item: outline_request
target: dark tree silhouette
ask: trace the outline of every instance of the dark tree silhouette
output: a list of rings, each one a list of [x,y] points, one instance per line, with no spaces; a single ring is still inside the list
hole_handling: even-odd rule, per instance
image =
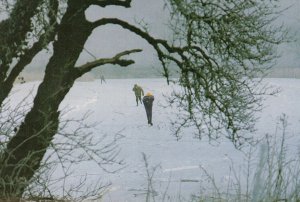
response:
[[[15,2],[9,17],[9,18],[0,22],[0,62],[1,60],[0,69],[0,105],[2,105],[5,98],[7,98],[13,86],[14,82],[25,67],[26,66],[31,63],[32,59],[52,41],[53,41],[56,31],[56,20],[58,13],[58,0],[38,0],[34,1],[26,0],[19,0]],[[28,36],[28,33],[36,37],[34,44],[29,44],[29,39],[34,37]],[[14,58],[17,60],[17,64],[12,64]],[[47,6],[47,12],[40,7],[44,7]],[[34,16],[38,19],[33,20]],[[6,4],[10,4],[7,1]],[[34,21],[34,26],[32,21]]]

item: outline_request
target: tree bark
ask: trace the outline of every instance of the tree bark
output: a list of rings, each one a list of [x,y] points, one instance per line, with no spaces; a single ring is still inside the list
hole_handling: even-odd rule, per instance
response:
[[[36,171],[40,167],[42,159],[46,151],[58,129],[59,121],[59,113],[58,109],[61,102],[72,86],[77,77],[74,73],[74,67],[86,41],[93,29],[91,25],[85,18],[85,11],[87,7],[83,0],[70,0],[68,3],[68,8],[62,20],[59,28],[57,41],[54,42],[54,52],[46,68],[45,76],[43,81],[39,87],[37,94],[34,100],[34,104],[31,110],[26,116],[17,133],[9,142],[0,163],[2,168],[0,176],[5,183],[0,184],[0,194],[7,196],[21,196],[25,189],[27,184],[34,175]],[[13,186],[9,185],[11,182]]]

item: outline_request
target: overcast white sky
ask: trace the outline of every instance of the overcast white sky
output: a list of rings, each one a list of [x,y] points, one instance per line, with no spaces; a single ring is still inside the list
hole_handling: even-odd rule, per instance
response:
[[[98,57],[108,57],[112,56],[118,52],[134,48],[142,48],[143,52],[130,57],[136,59],[136,66],[147,67],[152,65],[157,65],[158,61],[152,48],[144,40],[125,30],[123,30],[117,26],[102,26],[94,31],[92,35],[87,42],[85,48],[78,61],[78,63],[84,63],[93,60],[93,56]],[[133,23],[138,22],[143,22],[147,23],[150,33],[155,36],[168,39],[170,36],[166,25],[168,18],[167,12],[163,10],[164,0],[133,0],[132,7],[128,9],[120,7],[110,7],[105,9],[94,6],[89,8],[86,13],[87,17],[91,22],[102,17],[116,17],[124,19]],[[296,33],[300,28],[300,0],[280,0],[279,2],[282,8],[288,8],[288,10],[284,11],[278,20],[279,23],[283,23],[291,29],[293,34],[300,36],[300,32]],[[294,42],[295,43],[281,45],[279,49],[282,56],[277,62],[277,66],[283,67],[287,66],[292,67],[300,67],[300,57],[296,57],[300,54],[300,45],[300,41],[298,44]],[[47,59],[44,54],[39,54],[43,56],[37,57],[34,62],[34,65],[42,65],[46,63]]]
[[[299,58],[300,52],[300,0],[280,0],[280,5],[281,3],[282,8],[287,8],[281,15],[279,19],[278,18],[279,23],[282,23],[288,28],[290,32],[290,36],[292,36],[293,40],[297,40],[299,41],[293,41],[290,43],[282,44],[278,49],[281,54],[281,56],[277,61],[277,66],[280,67],[295,67],[300,68],[300,56]]]
[[[136,54],[136,56],[132,56],[138,65],[146,66],[157,61],[154,50],[144,40],[130,32],[122,29],[118,26],[102,26],[94,31],[93,35],[89,39],[86,44],[86,49],[88,50],[97,56],[108,57],[125,50],[135,48],[143,48],[143,53]],[[154,0],[151,1],[147,0],[134,0],[131,8],[129,9],[118,7],[109,7],[104,9],[94,6],[89,8],[86,13],[88,20],[93,21],[99,19],[102,17],[115,17],[120,18],[135,24],[139,22],[146,24],[151,34],[156,37],[165,38],[170,38],[166,24],[168,20],[168,14],[163,9],[164,0]],[[79,61],[83,61],[86,56],[89,54],[84,51]]]
[[[136,65],[146,67],[150,65],[157,65],[158,61],[152,48],[142,39],[127,31],[123,30],[116,26],[107,26],[96,29],[86,44],[86,49],[97,57],[106,57],[111,56],[120,51],[133,48],[142,48],[144,52],[132,56],[136,61]],[[118,17],[129,21],[133,23],[136,21],[142,21],[147,23],[151,34],[158,37],[166,38],[170,38],[170,33],[167,28],[166,24],[168,20],[168,14],[163,8],[164,4],[164,0],[133,0],[132,8],[128,9],[112,7],[108,8],[91,7],[86,13],[89,20],[93,21],[102,17]],[[300,15],[299,16],[300,8],[300,0],[279,0],[282,9],[288,9],[283,12],[278,20],[279,25],[282,23],[286,26],[291,29],[291,35],[300,35]],[[284,44],[280,46],[278,50],[282,57],[278,59],[276,67],[300,67],[300,60],[298,56],[300,52],[295,49],[300,49],[300,41],[297,45],[297,43]],[[85,50],[79,59],[79,63],[94,59]]]

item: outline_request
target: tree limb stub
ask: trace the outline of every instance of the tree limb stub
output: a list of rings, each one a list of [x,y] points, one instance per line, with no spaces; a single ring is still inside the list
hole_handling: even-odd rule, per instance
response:
[[[78,71],[76,75],[79,77],[86,73],[90,71],[94,68],[102,65],[109,64],[117,64],[121,66],[126,66],[130,65],[134,63],[134,61],[132,60],[121,59],[121,57],[134,53],[140,52],[143,50],[139,49],[133,49],[131,50],[127,50],[119,53],[114,56],[115,57],[109,58],[103,58],[96,60],[92,62],[89,62],[79,67],[75,67],[76,71]]]

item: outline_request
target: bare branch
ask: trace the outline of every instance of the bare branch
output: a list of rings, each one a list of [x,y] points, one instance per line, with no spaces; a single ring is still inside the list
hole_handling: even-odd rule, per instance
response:
[[[126,8],[129,8],[131,5],[131,1],[133,0],[122,0],[124,1],[120,0],[88,0],[88,3],[93,5],[97,5],[102,7],[111,6],[111,5],[116,6],[122,6]]]
[[[58,14],[58,4],[57,0],[49,0],[50,3],[48,15],[49,21],[49,25],[45,27],[44,33],[38,37],[37,41],[30,48],[28,47],[21,51],[21,50],[17,51],[19,52],[18,61],[15,65],[11,67],[12,69],[10,72],[5,74],[5,77],[2,78],[0,82],[0,87],[2,91],[0,95],[0,105],[2,104],[4,99],[7,97],[11,90],[14,82],[19,75],[22,70],[29,64],[30,64],[33,58],[44,48],[52,41],[54,40],[57,30],[58,27],[56,19]],[[3,72],[8,71],[4,69],[6,68],[1,68],[0,72],[3,71]]]
[[[0,80],[4,80],[9,69],[9,65],[12,61],[12,60],[17,54],[19,49],[25,41],[27,33],[32,30],[31,22],[31,18],[38,12],[37,10],[38,6],[42,3],[42,0],[30,1],[17,1],[11,13],[9,18],[0,22],[0,31],[1,29],[0,38],[0,60],[2,60],[2,64],[0,66]]]
[[[161,39],[157,39],[153,37],[148,33],[137,27],[127,22],[117,18],[103,18],[99,20],[94,22],[93,25],[94,28],[105,25],[110,24],[118,25],[127,30],[128,30],[144,39],[154,48],[163,67],[164,71],[164,75],[167,79],[168,81],[169,76],[168,69],[165,60],[170,60],[175,62],[181,68],[183,68],[182,63],[183,62],[178,61],[176,57],[174,57],[170,56],[171,53],[179,55],[182,61],[185,61],[189,59],[184,55],[184,50],[181,48],[169,45],[167,41]],[[166,51],[167,49],[167,53],[166,54],[162,48],[163,47]]]
[[[78,77],[82,76],[83,74],[88,72],[92,70],[94,68],[102,65],[109,64],[117,64],[121,66],[127,66],[133,64],[134,62],[133,60],[121,59],[121,57],[133,53],[141,52],[143,50],[139,49],[131,49],[133,50],[129,50],[121,52],[115,55],[114,57],[110,58],[103,58],[96,60],[92,62],[89,62],[79,67],[75,67],[75,68],[77,72],[75,75]]]
[[[103,18],[99,20],[98,20],[93,23],[93,27],[96,28],[104,25],[111,24],[118,25],[125,29],[130,31],[138,35],[144,39],[149,43],[156,49],[157,46],[157,49],[159,44],[160,44],[164,46],[170,53],[181,52],[183,51],[179,48],[170,46],[166,40],[158,39],[157,39],[153,37],[148,33],[137,27],[127,22],[117,18]]]

